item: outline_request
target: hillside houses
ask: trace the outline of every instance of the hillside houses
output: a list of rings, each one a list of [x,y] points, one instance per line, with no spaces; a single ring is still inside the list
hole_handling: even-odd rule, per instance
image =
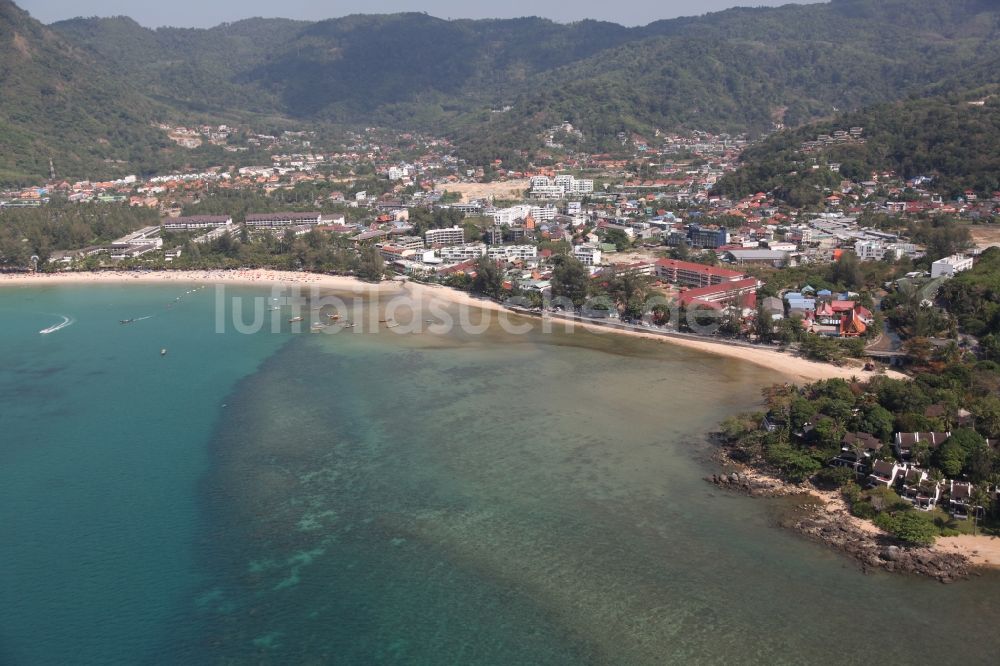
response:
[[[968,518],[973,511],[981,511],[981,507],[976,507],[973,500],[975,484],[963,479],[943,479],[940,474],[921,467],[912,456],[913,447],[919,442],[936,449],[949,439],[951,433],[896,433],[892,450],[876,436],[862,432],[845,434],[841,453],[829,461],[829,466],[849,468],[869,488],[887,488],[896,491],[899,497],[913,505],[917,510],[928,511],[940,507],[960,519]]]
[[[827,290],[816,291],[807,286],[800,292],[788,292],[784,294],[784,300],[787,306],[787,317],[801,317],[803,328],[810,333],[829,337],[848,338],[865,336],[868,328],[875,320],[872,312],[852,299],[850,294],[835,295]]]

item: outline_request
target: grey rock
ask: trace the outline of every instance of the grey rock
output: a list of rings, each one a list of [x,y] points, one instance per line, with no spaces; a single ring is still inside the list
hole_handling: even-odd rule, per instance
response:
[[[901,558],[901,551],[899,547],[895,546],[889,546],[880,552],[880,557],[884,560],[891,562],[898,562]]]

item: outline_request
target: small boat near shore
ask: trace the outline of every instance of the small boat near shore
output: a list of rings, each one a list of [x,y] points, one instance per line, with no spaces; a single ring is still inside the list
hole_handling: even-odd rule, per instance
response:
[[[44,335],[48,335],[61,330],[73,324],[75,321],[72,317],[59,315],[63,320],[62,322],[46,328],[39,331],[39,334]]]
[[[299,316],[288,319],[289,323],[296,323],[301,322],[303,321],[303,317]]]
[[[167,355],[167,350],[166,348],[162,348],[160,351],[160,355],[163,356]]]

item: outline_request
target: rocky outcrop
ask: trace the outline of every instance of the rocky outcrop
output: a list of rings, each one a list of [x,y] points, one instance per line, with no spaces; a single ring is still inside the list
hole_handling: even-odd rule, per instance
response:
[[[878,568],[893,572],[909,573],[931,577],[945,583],[965,579],[970,575],[970,561],[962,555],[937,552],[928,548],[910,547],[887,535],[870,532],[857,528],[840,513],[830,513],[817,506],[803,516],[791,520],[785,525],[811,538],[824,543],[849,555],[859,562],[863,569]]]
[[[881,569],[886,571],[927,576],[945,583],[966,579],[973,571],[971,562],[964,555],[936,551],[930,548],[909,546],[892,536],[876,531],[865,530],[858,526],[855,519],[843,508],[829,507],[811,485],[793,484],[769,475],[766,470],[742,466],[724,450],[712,458],[729,469],[738,464],[738,471],[715,474],[704,479],[718,487],[752,497],[784,497],[802,495],[806,501],[780,521],[781,525],[838,550],[858,561],[863,570]]]
[[[718,486],[753,497],[779,497],[807,493],[806,489],[788,484],[776,479],[746,472],[733,472],[728,474],[714,474],[705,480]]]

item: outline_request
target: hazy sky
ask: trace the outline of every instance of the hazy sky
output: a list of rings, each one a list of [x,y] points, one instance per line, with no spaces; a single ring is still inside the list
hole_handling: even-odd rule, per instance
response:
[[[758,6],[788,4],[791,0],[595,0],[576,0],[572,2],[541,2],[529,0],[504,0],[490,3],[466,0],[237,0],[171,0],[167,2],[136,2],[132,0],[15,0],[20,6],[45,23],[80,16],[102,16],[127,15],[147,26],[209,27],[224,22],[257,16],[316,20],[356,13],[387,13],[405,11],[420,11],[443,18],[505,18],[521,16],[541,16],[564,22],[590,18],[608,20],[627,25],[641,25],[660,19],[699,14],[738,5]],[[814,0],[794,0],[800,4]]]

